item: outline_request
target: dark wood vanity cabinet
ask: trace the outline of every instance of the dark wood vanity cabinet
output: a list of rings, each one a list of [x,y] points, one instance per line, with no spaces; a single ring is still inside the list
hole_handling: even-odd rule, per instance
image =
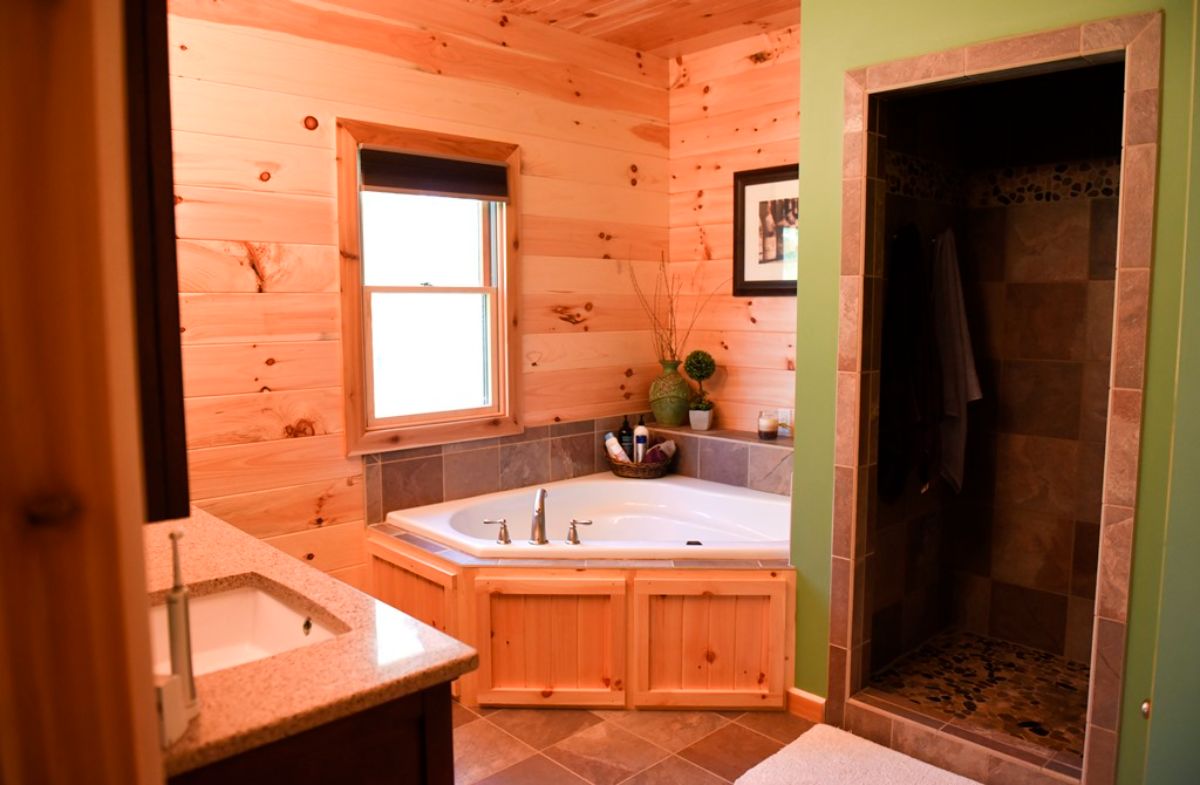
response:
[[[453,765],[450,684],[444,683],[170,778],[169,785],[224,785],[282,783],[290,785],[418,785],[453,785]]]

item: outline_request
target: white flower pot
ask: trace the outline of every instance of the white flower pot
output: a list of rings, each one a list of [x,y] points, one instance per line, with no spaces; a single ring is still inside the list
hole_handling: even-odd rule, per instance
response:
[[[689,418],[691,429],[699,431],[705,431],[710,429],[712,422],[713,410],[689,410]]]

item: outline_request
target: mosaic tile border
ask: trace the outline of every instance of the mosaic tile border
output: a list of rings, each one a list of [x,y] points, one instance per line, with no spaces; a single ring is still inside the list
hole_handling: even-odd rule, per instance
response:
[[[978,171],[962,172],[940,162],[905,152],[886,150],[883,156],[883,177],[888,195],[897,196],[948,205],[965,204],[970,207],[981,208],[1040,202],[1056,202],[1080,199],[1115,198],[1119,190],[1121,162],[1119,158],[1106,157],[1058,163],[1000,167]]]
[[[888,149],[884,154],[883,165],[888,194],[892,195],[953,205],[961,202],[962,195],[967,188],[967,177],[964,173],[942,163],[921,156]]]
[[[1120,180],[1120,160],[1116,158],[1099,158],[1063,163],[999,168],[971,174],[965,181],[966,203],[972,207],[991,207],[1036,202],[1054,202],[1078,199],[1113,198],[1117,196]]]
[[[877,158],[878,132],[868,108],[871,93],[1005,72],[1036,73],[1061,61],[1125,59],[1126,75],[1115,316],[1099,564],[1087,728],[1082,779],[1086,785],[1111,785],[1115,775],[1131,553],[1138,474],[1157,171],[1163,13],[1153,12],[1091,22],[897,60],[847,72],[844,81],[842,221],[839,342],[837,384],[827,721],[869,733],[886,729],[885,743],[904,751],[940,750],[946,760],[975,766],[969,775],[988,783],[1076,781],[1073,775],[1060,774],[1015,758],[998,758],[985,747],[965,742],[952,733],[924,730],[926,739],[916,744],[908,720],[894,714],[873,712],[862,726],[854,717],[868,708],[851,697],[862,683],[864,654],[865,559],[871,546],[865,537],[877,451],[881,274],[885,233],[880,219],[888,187]]]

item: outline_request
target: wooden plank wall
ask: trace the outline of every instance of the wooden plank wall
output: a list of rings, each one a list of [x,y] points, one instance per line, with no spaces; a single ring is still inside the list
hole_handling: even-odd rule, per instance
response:
[[[673,269],[697,296],[720,288],[721,293],[703,309],[687,349],[702,348],[712,353],[718,364],[718,373],[708,384],[717,403],[717,427],[754,431],[760,408],[793,408],[795,367],[795,297],[736,298],[729,296],[733,248],[733,172],[794,163],[798,160],[799,94],[799,24],[778,32],[756,36],[677,58],[670,63],[670,257]]]
[[[526,421],[531,425],[646,409],[646,388],[657,369],[629,281],[630,267],[649,272],[668,249],[669,175],[668,66],[665,60],[497,12],[442,0],[341,0],[319,4],[293,0],[172,0],[170,32],[184,374],[193,497],[200,506],[350,581],[364,582],[362,462],[345,458],[342,416],[334,137],[335,117],[349,118],[517,143],[523,155],[521,300]]]

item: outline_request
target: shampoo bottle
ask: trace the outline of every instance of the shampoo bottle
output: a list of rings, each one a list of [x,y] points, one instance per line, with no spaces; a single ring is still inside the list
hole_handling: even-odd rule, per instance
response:
[[[627,455],[634,455],[634,433],[629,421],[628,416],[625,416],[617,434],[618,441]]]
[[[634,437],[634,463],[642,463],[648,448],[649,434],[648,428],[644,425],[644,416],[639,416],[639,422],[633,433]]]

